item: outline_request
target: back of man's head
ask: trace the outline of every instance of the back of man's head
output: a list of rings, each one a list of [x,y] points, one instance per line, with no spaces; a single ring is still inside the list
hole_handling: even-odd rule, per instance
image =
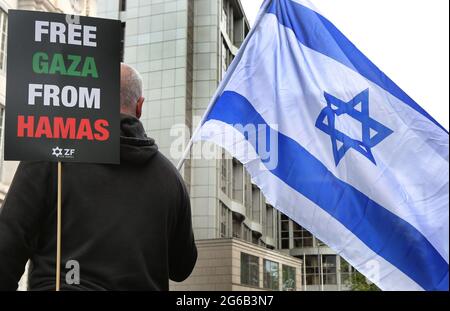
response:
[[[121,113],[134,116],[140,119],[143,104],[144,100],[142,93],[143,86],[142,79],[138,71],[133,68],[125,63],[121,63],[121,80],[120,99]]]

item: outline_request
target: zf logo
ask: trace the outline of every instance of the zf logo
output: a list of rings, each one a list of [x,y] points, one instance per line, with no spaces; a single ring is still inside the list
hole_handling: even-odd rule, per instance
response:
[[[74,158],[75,153],[75,149],[63,149],[59,147],[56,147],[52,149],[52,155],[56,157],[57,158]]]

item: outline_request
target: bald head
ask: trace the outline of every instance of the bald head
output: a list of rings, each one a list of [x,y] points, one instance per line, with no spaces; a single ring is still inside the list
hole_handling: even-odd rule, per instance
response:
[[[121,113],[135,116],[138,118],[140,118],[142,106],[144,99],[142,96],[142,79],[139,73],[133,68],[127,64],[121,63],[121,86],[120,93]]]

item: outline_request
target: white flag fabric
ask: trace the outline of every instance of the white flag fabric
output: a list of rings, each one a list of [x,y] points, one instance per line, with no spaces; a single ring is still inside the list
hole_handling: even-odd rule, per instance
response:
[[[245,165],[254,183],[260,187],[268,202],[322,240],[383,290],[448,290],[449,224],[449,133],[371,62],[329,21],[304,0],[265,0],[255,25],[229,69],[197,132],[193,136],[194,141],[206,140],[220,145]]]

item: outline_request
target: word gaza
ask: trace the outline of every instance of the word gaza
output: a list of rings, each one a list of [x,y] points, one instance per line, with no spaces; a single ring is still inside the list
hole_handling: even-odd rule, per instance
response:
[[[94,78],[98,78],[98,73],[94,57],[87,57],[84,59],[78,55],[65,55],[57,53],[53,55],[42,52],[36,52],[33,56],[33,72],[40,74],[57,74],[70,76],[85,77],[90,76]]]

